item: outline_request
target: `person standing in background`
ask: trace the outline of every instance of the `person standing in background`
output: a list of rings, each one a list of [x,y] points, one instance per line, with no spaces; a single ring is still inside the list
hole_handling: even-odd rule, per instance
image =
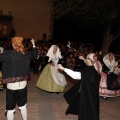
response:
[[[2,80],[2,73],[0,69],[0,91],[3,91],[3,87]]]
[[[2,53],[0,55],[0,62],[2,62],[2,75],[3,83],[6,84],[7,84],[6,93],[6,112],[7,120],[14,120],[14,115],[16,104],[18,105],[19,109],[21,112],[23,119],[23,120],[27,120],[27,83],[28,75],[30,75],[30,68],[29,63],[30,65],[30,60],[35,59],[37,55],[37,50],[35,46],[35,42],[32,38],[31,42],[33,46],[33,51],[31,52],[25,51],[25,49],[23,43],[23,38],[18,36],[11,38],[11,42],[12,44],[13,50],[6,50]]]
[[[2,80],[2,65],[0,61],[0,91],[3,91],[3,87]],[[4,49],[3,47],[0,47],[0,54],[3,53]]]

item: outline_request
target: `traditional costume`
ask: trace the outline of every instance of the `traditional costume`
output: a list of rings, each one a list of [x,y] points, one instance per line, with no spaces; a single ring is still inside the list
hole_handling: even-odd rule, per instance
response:
[[[117,67],[117,63],[118,64],[115,60],[114,55],[111,53],[109,53],[103,57],[103,64],[104,62],[103,69],[105,72],[103,72],[102,76],[101,74],[102,79],[101,77],[99,92],[100,96],[105,97],[103,98],[110,97],[115,97],[120,96],[120,87],[119,78],[120,80],[119,76],[120,72],[120,68]],[[110,62],[110,55],[114,56],[113,57],[113,58]],[[104,70],[104,65],[108,68],[108,70]]]
[[[77,79],[81,81],[76,84],[76,85],[65,93],[64,96],[66,99],[69,105],[67,109],[66,114],[77,114],[79,115],[78,120],[99,120],[99,88],[100,76],[98,72],[95,68],[93,63],[91,62],[95,62],[94,58],[93,58],[95,54],[91,53],[92,54],[88,54],[87,59],[86,58],[85,62],[87,65],[88,66],[84,68],[80,71],[82,72],[75,72],[72,70],[66,68],[62,68],[59,66],[60,69],[62,69],[70,76],[74,79]],[[71,101],[70,99],[69,101],[71,95],[72,97]],[[73,94],[69,94],[69,92],[71,93]],[[78,107],[79,105],[79,109]]]
[[[2,72],[0,70],[0,91],[4,90],[3,89],[2,78]]]
[[[3,91],[3,87],[2,78],[2,64],[0,62],[0,91]],[[3,47],[0,47],[0,54],[3,53],[4,49]]]
[[[65,87],[67,84],[66,80],[64,75],[58,71],[58,62],[59,64],[61,57],[62,59],[61,53],[58,46],[54,45],[52,45],[50,49],[49,48],[48,52],[46,56],[48,57],[48,63],[43,70],[40,75],[37,82],[36,86],[41,89],[49,92],[63,92],[65,89]],[[53,51],[56,46],[57,48],[57,50],[55,54],[53,54]]]
[[[14,120],[14,115],[16,104],[18,105],[20,111],[23,118],[23,120],[27,120],[27,85],[27,79],[29,74],[30,76],[30,60],[32,60],[36,58],[37,54],[37,50],[35,46],[33,46],[33,52],[24,51],[24,47],[22,43],[24,38],[16,36],[18,37],[12,37],[12,45],[14,50],[7,50],[0,54],[0,62],[2,62],[2,75],[3,83],[6,84],[7,84],[6,93],[6,112],[7,120]],[[32,45],[35,45],[34,40],[32,40]]]

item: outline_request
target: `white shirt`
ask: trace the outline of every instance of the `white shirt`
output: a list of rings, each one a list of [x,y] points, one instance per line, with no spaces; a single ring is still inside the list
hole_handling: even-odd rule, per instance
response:
[[[74,79],[80,80],[81,78],[81,72],[76,72],[70,69],[66,68],[64,70],[68,75]]]
[[[7,88],[11,90],[19,90],[25,88],[27,84],[27,81],[19,81],[21,82],[9,83],[7,84]]]

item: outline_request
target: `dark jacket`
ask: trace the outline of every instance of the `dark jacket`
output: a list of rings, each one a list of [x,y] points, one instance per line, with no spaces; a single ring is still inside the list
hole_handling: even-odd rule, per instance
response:
[[[35,59],[37,55],[37,49],[35,48],[34,47],[32,52],[30,52],[26,51],[25,54],[23,54],[14,50],[8,50],[4,51],[1,55],[0,53],[0,62],[2,62],[2,78],[3,80],[7,78],[16,77],[26,76],[30,74],[30,60]]]

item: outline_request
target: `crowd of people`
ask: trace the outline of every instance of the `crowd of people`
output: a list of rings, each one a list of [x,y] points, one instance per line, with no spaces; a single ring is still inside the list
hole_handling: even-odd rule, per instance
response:
[[[95,50],[93,44],[87,44],[79,43],[75,44],[74,42],[63,43],[51,42],[37,41],[29,39],[25,39],[17,36],[6,42],[2,42],[0,46],[4,48],[4,52],[0,54],[0,62],[2,62],[1,68],[2,66],[0,77],[1,77],[0,82],[0,89],[3,89],[4,84],[6,84],[6,115],[9,120],[14,120],[15,104],[17,103],[23,117],[23,120],[27,120],[27,83],[28,75],[30,75],[32,69],[33,74],[37,74],[40,73],[36,86],[40,89],[46,91],[50,93],[55,93],[59,94],[60,92],[64,92],[67,85],[67,81],[65,76],[67,75],[76,80],[81,81],[76,85],[72,87],[76,89],[74,92],[79,93],[77,97],[79,106],[77,112],[79,120],[83,119],[90,120],[99,120],[99,96],[106,100],[111,97],[116,97],[120,96],[120,57],[116,57],[113,53],[106,53],[99,51]],[[74,96],[73,100],[69,102],[69,106],[67,110],[67,114],[75,114],[71,109],[75,106]],[[64,95],[67,93],[66,102],[70,98],[71,94],[75,94],[70,90],[66,91]],[[9,98],[12,102],[8,101]],[[24,67],[24,72],[23,70]]]

